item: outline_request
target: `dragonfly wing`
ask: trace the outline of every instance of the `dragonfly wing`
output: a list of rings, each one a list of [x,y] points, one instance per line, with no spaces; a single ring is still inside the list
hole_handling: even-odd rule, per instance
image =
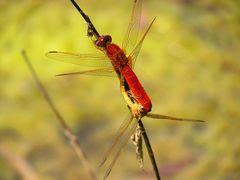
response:
[[[60,76],[75,75],[83,75],[81,74],[85,75],[100,76],[114,77],[118,77],[116,76],[116,72],[115,74],[114,71],[112,67],[108,67],[110,68],[101,68],[89,70],[83,71],[79,71],[75,72],[65,73],[58,74],[55,76]]]
[[[146,31],[143,35],[142,37],[136,46],[130,54],[129,57],[130,60],[131,58],[131,67],[133,68],[135,64],[137,57],[140,51],[144,40],[146,36],[153,24],[156,18],[157,17],[155,17],[150,24]]]
[[[100,166],[102,166],[108,159],[109,155],[111,155],[118,144],[119,144],[122,137],[131,123],[132,123],[133,118],[132,114],[131,117],[126,119],[127,120],[123,121],[117,132],[115,136],[115,138],[113,142],[108,150],[103,157],[102,162],[101,160]]]
[[[135,46],[137,41],[139,30],[141,17],[142,1],[143,0],[134,0],[134,3],[130,20],[127,30],[125,34],[124,40],[123,41],[122,48],[128,52],[131,52],[132,50]]]
[[[46,53],[46,56],[55,60],[62,61],[62,62],[75,64],[83,66],[94,67],[102,67],[102,68],[111,66],[111,61],[104,55],[106,54],[82,54],[65,52],[55,51],[50,51]]]
[[[118,158],[122,150],[125,146],[130,138],[134,132],[136,127],[137,127],[138,122],[135,118],[134,121],[132,117],[131,118],[131,123],[130,127],[126,129],[126,131],[121,139],[121,140],[117,141],[119,142],[116,147],[115,150],[117,151],[113,151],[112,156],[113,158],[110,162],[109,160],[109,164],[104,176],[103,179],[106,179],[110,173]]]
[[[157,119],[164,119],[169,120],[180,121],[184,121],[199,122],[206,122],[203,120],[193,119],[181,118],[164,115],[151,113],[148,113],[146,116],[150,118]]]

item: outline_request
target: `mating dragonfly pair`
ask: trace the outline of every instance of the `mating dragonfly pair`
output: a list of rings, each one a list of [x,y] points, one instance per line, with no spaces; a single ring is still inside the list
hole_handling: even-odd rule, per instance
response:
[[[92,40],[95,46],[104,53],[98,54],[79,54],[66,52],[50,51],[47,54],[48,57],[65,62],[76,64],[83,66],[99,67],[91,70],[59,74],[59,76],[84,74],[91,75],[95,75],[112,76],[116,74],[120,82],[120,89],[122,94],[131,113],[131,117],[123,123],[118,132],[115,140],[112,145],[106,153],[101,164],[107,163],[110,155],[113,157],[109,162],[108,168],[104,177],[105,178],[107,177],[120,154],[120,152],[131,136],[133,141],[136,146],[136,154],[141,167],[143,166],[142,139],[142,135],[148,149],[150,158],[156,171],[155,172],[157,179],[160,179],[153,153],[143,125],[141,119],[145,116],[157,119],[165,119],[183,121],[192,121],[203,122],[200,120],[186,119],[151,113],[152,104],[148,95],[142,86],[133,70],[136,60],[142,46],[142,44],[146,36],[153,24],[156,18],[154,18],[140,40],[137,43],[140,24],[142,4],[142,0],[134,0],[134,3],[130,20],[121,48],[117,45],[113,43],[110,35],[100,35],[89,18],[77,4],[74,0],[71,1],[86,22],[88,27],[87,34]],[[129,55],[126,54],[130,51]]]

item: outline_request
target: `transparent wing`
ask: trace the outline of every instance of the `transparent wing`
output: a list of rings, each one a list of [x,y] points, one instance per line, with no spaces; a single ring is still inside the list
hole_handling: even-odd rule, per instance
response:
[[[192,119],[182,118],[175,117],[163,115],[160,114],[148,113],[146,116],[150,118],[157,119],[164,119],[178,121],[184,121],[199,122],[204,122],[206,121],[196,119]]]
[[[115,77],[117,77],[115,72],[114,71],[112,67],[108,67],[110,68],[101,68],[89,70],[83,71],[79,71],[75,72],[65,73],[58,74],[55,76],[60,76],[75,75],[83,75],[81,74],[85,75],[100,76]]]
[[[108,157],[109,156],[120,141],[119,141],[124,134],[131,123],[133,119],[133,118],[132,114],[131,117],[126,119],[127,120],[123,121],[117,132],[115,136],[115,138],[112,144],[106,153],[105,153],[101,162],[100,165],[101,166],[107,161]]]
[[[46,56],[55,60],[62,61],[62,62],[75,64],[83,66],[94,67],[103,67],[101,68],[107,67],[111,67],[111,61],[103,54],[81,54],[65,52],[55,51],[50,51],[46,53]]]
[[[106,179],[110,173],[118,158],[123,148],[124,148],[131,136],[134,132],[136,127],[137,127],[138,121],[132,117],[130,118],[131,122],[129,126],[131,126],[125,130],[123,135],[122,135],[121,139],[117,140],[118,143],[116,144],[115,145],[114,151],[112,151],[112,159],[111,161],[107,161],[109,162],[108,167],[104,175],[103,179]]]
[[[131,16],[130,21],[128,25],[127,31],[126,31],[124,39],[122,44],[122,48],[128,53],[132,51],[132,50],[135,46],[137,41],[139,30],[141,17],[142,1],[143,0],[134,0],[134,3]]]
[[[131,66],[133,69],[138,55],[140,51],[144,40],[149,31],[153,24],[156,18],[157,17],[155,17],[150,24],[146,31],[143,35],[142,37],[136,46],[130,54],[128,58],[131,60]]]

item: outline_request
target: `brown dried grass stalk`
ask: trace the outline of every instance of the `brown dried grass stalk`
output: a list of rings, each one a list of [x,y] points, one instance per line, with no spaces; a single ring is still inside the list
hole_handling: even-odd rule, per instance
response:
[[[50,108],[55,116],[56,116],[57,120],[61,125],[64,131],[65,136],[67,137],[71,145],[78,157],[80,161],[81,161],[89,176],[92,180],[97,180],[97,176],[95,172],[89,162],[86,155],[83,151],[79,143],[78,138],[67,124],[61,113],[59,111],[50,97],[46,89],[40,80],[28,57],[25,50],[22,50],[22,55],[28,68],[29,69],[34,80],[37,85],[38,89],[39,89]]]

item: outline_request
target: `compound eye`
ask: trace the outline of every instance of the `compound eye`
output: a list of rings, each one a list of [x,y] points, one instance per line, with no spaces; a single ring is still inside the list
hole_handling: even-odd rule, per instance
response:
[[[111,36],[107,35],[105,36],[100,36],[96,42],[96,46],[101,47],[106,47],[109,42],[110,44],[112,40]]]
[[[107,43],[111,43],[112,41],[112,39],[110,35],[106,35],[105,37],[105,41],[106,45]]]

